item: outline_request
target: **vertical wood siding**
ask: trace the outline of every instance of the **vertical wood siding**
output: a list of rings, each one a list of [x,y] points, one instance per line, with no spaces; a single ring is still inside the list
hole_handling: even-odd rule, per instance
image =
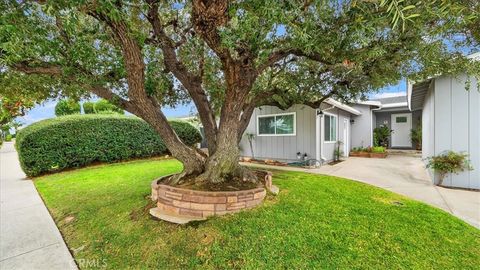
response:
[[[265,106],[255,109],[245,133],[251,133],[255,134],[253,145],[255,157],[261,159],[270,159],[288,161],[295,161],[297,158],[296,152],[301,152],[302,154],[307,153],[309,158],[315,158],[315,123],[316,111],[309,106],[299,105],[295,105],[285,111],[273,106]],[[257,136],[257,115],[264,115],[281,113],[296,112],[296,136]],[[251,156],[250,147],[248,141],[244,135],[240,144],[241,154],[244,156]]]
[[[437,155],[447,150],[452,150],[458,152],[468,152],[474,169],[473,171],[466,171],[456,175],[450,175],[445,178],[443,184],[449,186],[480,189],[480,94],[477,88],[477,84],[476,79],[472,78],[470,91],[465,90],[466,76],[460,76],[459,78],[441,77],[435,80],[434,95],[433,93],[434,103],[433,109],[435,115],[433,119],[434,123],[434,134],[426,134],[429,140],[434,139],[434,154]],[[435,181],[438,181],[438,176],[435,176]]]

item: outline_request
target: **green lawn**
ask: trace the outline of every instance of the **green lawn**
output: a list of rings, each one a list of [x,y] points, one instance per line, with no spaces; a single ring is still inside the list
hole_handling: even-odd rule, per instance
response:
[[[224,217],[213,218],[205,222],[181,226],[153,220],[148,216],[148,210],[152,205],[149,199],[151,180],[159,176],[181,170],[181,164],[174,160],[147,160],[87,168],[38,178],[35,183],[78,262],[99,262],[111,269],[138,268],[156,268],[167,269],[190,268],[214,269],[233,268],[257,269],[370,268],[396,268],[477,269],[480,264],[480,231],[440,210],[372,186],[334,177],[288,172],[274,172],[274,183],[280,187],[281,193],[276,197],[269,197],[264,205],[254,210]]]

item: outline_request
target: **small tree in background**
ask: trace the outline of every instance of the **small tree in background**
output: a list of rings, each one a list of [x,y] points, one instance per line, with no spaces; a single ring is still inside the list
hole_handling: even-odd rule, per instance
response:
[[[86,114],[113,113],[124,114],[124,110],[116,106],[112,103],[104,99],[101,99],[95,102],[87,102],[83,103],[84,114],[85,113]]]
[[[61,100],[56,104],[55,109],[55,115],[58,116],[68,115],[75,114],[80,114],[81,112],[81,108],[80,103],[72,99],[63,99],[65,100]]]

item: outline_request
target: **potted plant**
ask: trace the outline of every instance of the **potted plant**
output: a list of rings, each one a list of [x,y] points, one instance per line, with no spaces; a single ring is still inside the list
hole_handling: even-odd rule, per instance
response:
[[[447,174],[452,173],[458,174],[459,173],[466,170],[474,170],[468,158],[468,154],[464,153],[459,153],[452,151],[445,151],[439,155],[426,158],[427,162],[426,168],[432,168],[439,176],[439,180],[438,185],[442,185],[443,181]]]
[[[420,125],[413,129],[411,129],[410,135],[412,144],[414,145],[416,150],[421,150],[422,148],[422,128]]]
[[[385,125],[381,125],[381,126],[374,129],[374,142],[377,143],[373,146],[382,146],[386,148],[388,148],[389,144],[389,139],[391,135],[392,130],[387,126]]]

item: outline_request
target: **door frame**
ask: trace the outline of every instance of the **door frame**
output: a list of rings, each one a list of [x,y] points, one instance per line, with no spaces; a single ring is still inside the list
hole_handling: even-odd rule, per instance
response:
[[[344,155],[345,157],[349,157],[350,143],[350,118],[344,118],[344,128],[343,132],[344,146]]]
[[[409,145],[394,145],[394,141],[393,138],[395,131],[393,128],[393,126],[396,120],[395,118],[399,116],[407,116],[408,119],[409,117],[410,126],[408,130],[409,131],[409,133],[413,126],[413,119],[412,114],[411,112],[407,112],[405,113],[392,113],[391,116],[391,120],[390,129],[393,130],[390,137],[390,146],[391,148],[398,147],[403,148],[401,147],[408,148],[412,148],[412,144],[410,139],[409,141]]]

